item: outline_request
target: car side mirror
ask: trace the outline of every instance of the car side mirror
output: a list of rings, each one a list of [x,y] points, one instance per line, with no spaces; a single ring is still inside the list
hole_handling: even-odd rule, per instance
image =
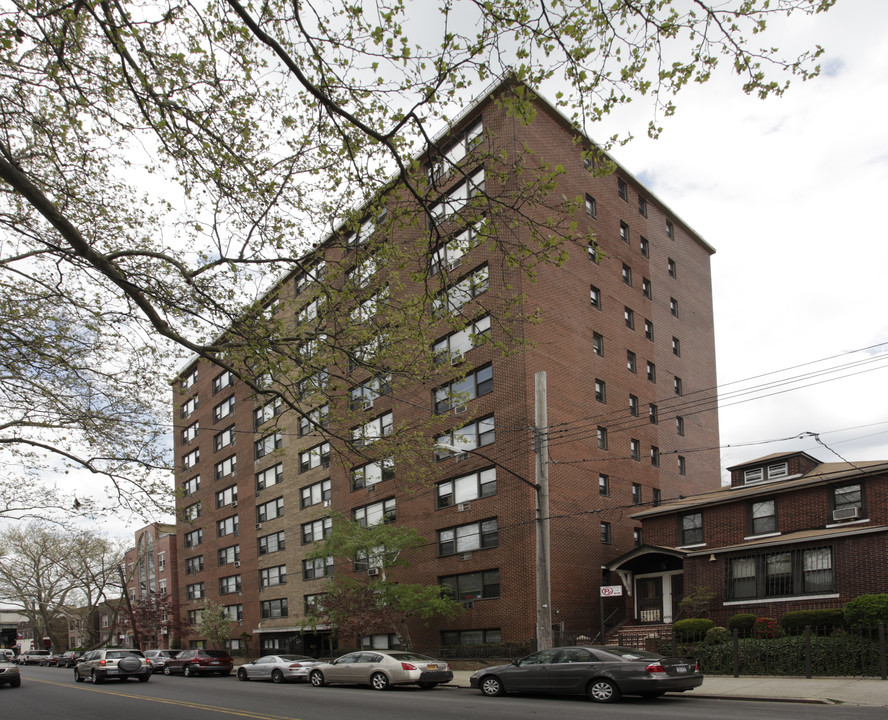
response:
[[[519,666],[519,659],[516,659],[512,661],[511,664],[515,666]]]

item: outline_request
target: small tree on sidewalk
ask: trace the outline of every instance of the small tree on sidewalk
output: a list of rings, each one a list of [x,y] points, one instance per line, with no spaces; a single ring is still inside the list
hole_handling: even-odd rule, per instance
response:
[[[212,646],[224,649],[231,636],[231,620],[224,605],[211,601],[207,601],[201,613],[201,619],[197,626],[197,633]]]

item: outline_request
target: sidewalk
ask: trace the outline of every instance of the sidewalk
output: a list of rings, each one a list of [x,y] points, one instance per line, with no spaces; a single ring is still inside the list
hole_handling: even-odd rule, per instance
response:
[[[809,679],[801,677],[750,677],[706,676],[702,686],[683,694],[688,697],[703,697],[739,700],[756,700],[786,702],[830,704],[843,704],[882,707],[888,708],[888,681],[869,678],[819,678]],[[450,687],[469,688],[472,671],[456,670]]]

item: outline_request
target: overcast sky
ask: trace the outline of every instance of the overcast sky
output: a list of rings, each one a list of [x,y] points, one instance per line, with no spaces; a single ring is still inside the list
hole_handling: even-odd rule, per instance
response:
[[[639,106],[609,119],[595,135],[602,138],[631,127],[637,139],[613,152],[616,158],[717,249],[712,259],[718,374],[723,399],[720,420],[723,468],[775,452],[803,450],[826,462],[848,460],[888,459],[888,408],[885,403],[888,360],[888,344],[860,354],[847,352],[888,342],[888,318],[884,312],[888,240],[885,219],[888,202],[888,3],[863,0],[842,0],[826,15],[771,23],[771,41],[782,47],[825,46],[824,75],[807,83],[795,82],[785,96],[764,101],[743,95],[735,78],[726,77],[678,96],[676,116],[663,120],[664,134],[654,142],[644,136],[650,109]],[[763,384],[817,371],[823,374],[770,389],[753,389]],[[834,356],[832,360],[765,377],[761,375]],[[766,442],[816,432],[827,449],[812,437],[781,442]],[[822,372],[850,363],[864,363],[842,371]]]

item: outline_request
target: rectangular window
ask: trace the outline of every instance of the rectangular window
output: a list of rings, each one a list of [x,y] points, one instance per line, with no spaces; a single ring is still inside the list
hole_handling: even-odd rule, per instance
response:
[[[354,447],[360,447],[372,444],[392,434],[393,430],[393,412],[388,412],[364,424],[352,429],[352,443]]]
[[[660,452],[658,446],[651,446],[650,453],[651,465],[655,467],[660,467]]]
[[[302,264],[303,271],[298,274],[295,278],[294,285],[294,294],[298,295],[302,292],[312,283],[323,278],[325,271],[325,262],[321,260],[316,262]]]
[[[686,460],[684,456],[678,455],[677,460],[678,473],[683,476],[687,474]]]
[[[830,520],[834,522],[852,520],[865,516],[863,505],[863,488],[860,483],[843,485],[832,488],[831,507],[832,511]]]
[[[188,600],[198,600],[204,598],[204,582],[197,583],[186,585],[186,595]]]
[[[198,396],[194,396],[183,403],[181,410],[181,417],[185,418],[192,414],[197,408],[199,403]]]
[[[674,298],[670,298],[670,310],[671,314],[675,317],[679,317],[678,305],[678,301]]]
[[[218,521],[216,522],[217,530],[217,537],[221,537],[232,534],[237,535],[239,523],[238,515],[234,515]]]
[[[264,588],[279,585],[286,584],[286,565],[280,565],[268,568],[260,569],[259,574],[260,584],[260,588]]]
[[[200,456],[200,449],[198,448],[182,456],[182,470],[188,470],[195,466],[199,462]]]
[[[438,484],[436,494],[438,508],[444,508],[479,499],[494,496],[497,491],[496,468],[490,468],[485,470],[464,475],[454,479],[444,481]]]
[[[304,611],[305,615],[310,615],[319,612],[323,610],[323,593],[319,593],[315,594],[304,595]]]
[[[288,617],[287,598],[263,601],[260,603],[261,617],[265,619]]]
[[[273,466],[256,474],[256,490],[260,491],[273,486],[283,481],[283,467],[282,463],[278,463]]]
[[[478,229],[471,225],[454,236],[445,243],[441,245],[432,253],[429,264],[429,275],[434,275],[445,270],[449,272],[453,271],[461,265],[463,257],[471,250],[479,244]]]
[[[656,367],[654,363],[650,361],[647,361],[646,366],[646,371],[647,379],[651,382],[656,383]]]
[[[331,481],[328,479],[323,481],[312,484],[301,489],[301,506],[303,509],[323,502],[329,502],[331,498]]]
[[[330,444],[326,442],[318,445],[306,451],[299,453],[299,472],[303,473],[318,467],[329,468],[330,456]]]
[[[332,518],[327,517],[302,524],[302,542],[304,545],[322,541],[329,535],[332,530]]]
[[[180,382],[180,389],[187,390],[194,386],[197,381],[198,377],[198,371],[199,370],[195,369],[187,374],[183,376]]]
[[[628,191],[626,182],[622,179],[618,177],[618,193],[619,197],[627,201],[628,201]]]
[[[647,278],[643,278],[642,284],[643,296],[649,299],[652,299],[652,288],[651,281]]]
[[[280,497],[261,504],[256,507],[256,512],[257,522],[264,522],[284,516],[284,497]]]
[[[609,496],[610,492],[609,485],[609,476],[605,474],[599,474],[599,494],[602,496]]]
[[[188,576],[202,571],[204,567],[203,556],[199,554],[198,556],[187,558],[185,564],[185,571]]]
[[[450,597],[456,601],[463,602],[496,597],[500,597],[500,575],[498,569],[450,576],[440,578],[440,584],[447,592]]]
[[[627,328],[634,330],[634,311],[628,307],[624,307],[624,321]]]
[[[188,496],[195,493],[200,487],[200,477],[199,475],[186,480],[183,484],[183,495]]]
[[[674,227],[672,221],[667,219],[666,222],[666,233],[667,237],[674,240]]]
[[[465,407],[466,403],[473,399],[489,393],[493,391],[493,374],[491,365],[487,365],[468,374],[464,378],[456,380],[434,390],[434,410],[437,415],[446,412],[452,408],[456,411]]]
[[[632,287],[632,272],[631,267],[624,263],[622,266],[622,278],[624,283]]]
[[[601,426],[597,427],[597,444],[599,449],[605,450],[608,448],[607,433],[607,429]]]
[[[672,350],[674,355],[680,356],[680,342],[678,338],[673,336],[672,341]]]
[[[360,385],[350,389],[349,396],[349,410],[366,409],[371,408],[375,399],[382,395],[388,394],[392,388],[390,375],[381,375],[369,379]]]
[[[462,313],[465,305],[471,300],[478,297],[489,289],[489,267],[485,264],[470,273],[453,285],[439,293],[433,299],[431,305],[431,313],[433,318],[458,315]]]
[[[196,547],[202,543],[202,529],[198,529],[193,531],[189,532],[184,535],[184,539],[185,547],[188,548]]]
[[[441,632],[441,644],[444,646],[456,646],[490,644],[497,644],[502,642],[502,634],[500,629],[491,629],[487,630],[467,630],[445,631]]]
[[[729,563],[728,584],[725,598],[731,600],[798,596],[836,592],[831,547],[816,548],[795,549],[788,552],[766,553],[731,559]]]
[[[777,463],[779,464],[769,465],[767,469],[768,479],[772,480],[787,476],[788,474],[788,463]]]
[[[484,316],[458,331],[449,334],[433,344],[432,349],[435,364],[439,365],[448,363],[455,365],[462,361],[467,353],[475,347],[487,341],[490,337],[491,322],[489,316]]]
[[[266,436],[255,442],[255,457],[257,460],[271,454],[282,447],[283,433],[279,431]]]
[[[438,555],[444,556],[499,546],[497,518],[492,518],[481,522],[468,524],[437,531]]]
[[[600,310],[602,308],[602,304],[601,291],[595,286],[590,286],[590,297],[591,305],[596,308]]]
[[[235,404],[235,396],[233,395],[224,400],[214,407],[213,412],[213,418],[215,422],[217,422],[233,413]]]
[[[286,546],[285,539],[285,531],[277,532],[257,538],[258,555],[265,555],[284,550]]]
[[[679,542],[681,546],[685,546],[701,544],[704,542],[703,525],[703,521],[702,512],[684,514],[680,519],[680,538]]]
[[[195,439],[197,438],[199,430],[199,422],[195,422],[182,430],[182,444],[188,445]]]
[[[668,257],[667,264],[667,269],[668,273],[671,277],[676,278],[677,276],[677,269],[676,264],[674,260]]]
[[[653,341],[654,339],[654,329],[653,322],[649,320],[645,319],[644,324],[644,331],[646,339]]]
[[[357,508],[352,511],[352,520],[359,523],[363,527],[371,527],[382,522],[385,523],[393,522],[396,518],[396,502],[394,498],[388,498],[388,499]]]
[[[595,398],[597,402],[606,403],[606,385],[605,381],[599,379],[595,379]]]
[[[642,504],[642,486],[637,483],[632,483],[632,504]]]
[[[215,464],[214,469],[215,478],[218,480],[222,478],[230,475],[232,476],[236,474],[236,456],[233,455]]]
[[[329,405],[324,405],[309,412],[301,416],[299,420],[299,437],[303,437],[322,429],[326,429],[328,421],[329,409]]]
[[[655,507],[661,505],[661,490],[658,488],[652,488],[652,503]]]
[[[235,426],[233,424],[221,432],[214,435],[214,451],[218,451],[224,448],[235,444],[236,438]]]
[[[390,457],[378,461],[367,463],[352,470],[351,477],[351,489],[355,490],[366,487],[369,488],[374,486],[378,483],[395,478],[395,471],[394,458]]]
[[[604,340],[602,335],[596,332],[593,332],[593,350],[594,354],[598,355],[603,357],[604,353]]]
[[[637,396],[629,394],[629,409],[630,415],[637,417],[639,413],[639,402]]]
[[[603,253],[601,249],[599,244],[593,240],[590,240],[587,247],[589,259],[592,262],[596,264],[600,264],[600,261],[603,256]]]
[[[751,535],[759,535],[777,532],[776,506],[775,499],[752,501],[749,506],[749,531]]]
[[[627,368],[631,373],[636,373],[637,363],[636,354],[631,351],[627,351]]]
[[[611,522],[600,522],[600,539],[602,544],[611,544]]]
[[[454,168],[478,145],[483,141],[483,122],[479,120],[465,131],[456,136],[441,154],[429,165],[429,181],[434,184],[443,178],[450,176]]]
[[[684,436],[685,430],[684,418],[680,416],[676,416],[675,420],[676,422],[676,433],[680,436]]]
[[[430,210],[430,218],[433,228],[464,209],[474,197],[483,194],[485,186],[484,170],[481,168],[473,173],[464,181],[460,183],[443,196],[441,200],[432,206]]]
[[[325,558],[307,559],[302,561],[303,569],[303,580],[317,579],[325,577],[331,577],[334,572],[334,561],[332,555]]]
[[[674,379],[674,393],[679,396],[683,395],[683,386],[682,379],[676,376]]]
[[[638,206],[639,212],[642,216],[647,217],[647,202],[645,198],[640,195],[638,197]]]
[[[620,220],[619,230],[620,238],[624,243],[629,244],[630,242],[629,226],[624,222]]]
[[[639,248],[641,253],[644,257],[649,258],[650,256],[650,245],[648,240],[644,237],[640,237]]]
[[[219,591],[220,595],[236,593],[241,591],[241,575],[236,575],[232,576],[227,576],[219,579]]]
[[[238,494],[237,490],[237,485],[231,485],[215,493],[216,509],[221,508],[225,506],[229,506],[237,502]]]
[[[280,398],[275,398],[254,410],[254,429],[258,430],[260,426],[282,413],[282,402]]]
[[[658,424],[658,406],[655,404],[649,404],[649,422],[652,424]]]
[[[637,548],[643,544],[642,532],[642,528],[634,528],[633,533],[633,538],[634,544]]]
[[[222,390],[233,385],[233,374],[229,371],[225,371],[214,378],[212,382],[212,390],[213,394],[216,394]]]
[[[240,545],[234,545],[218,550],[218,565],[221,566],[232,564],[240,560]]]
[[[585,199],[585,210],[586,214],[593,218],[597,218],[597,207],[595,198],[590,195],[586,194]]]
[[[243,604],[232,604],[224,606],[225,613],[231,622],[243,622]]]
[[[637,439],[630,439],[630,455],[633,460],[638,461],[641,459],[640,445],[640,441]]]

